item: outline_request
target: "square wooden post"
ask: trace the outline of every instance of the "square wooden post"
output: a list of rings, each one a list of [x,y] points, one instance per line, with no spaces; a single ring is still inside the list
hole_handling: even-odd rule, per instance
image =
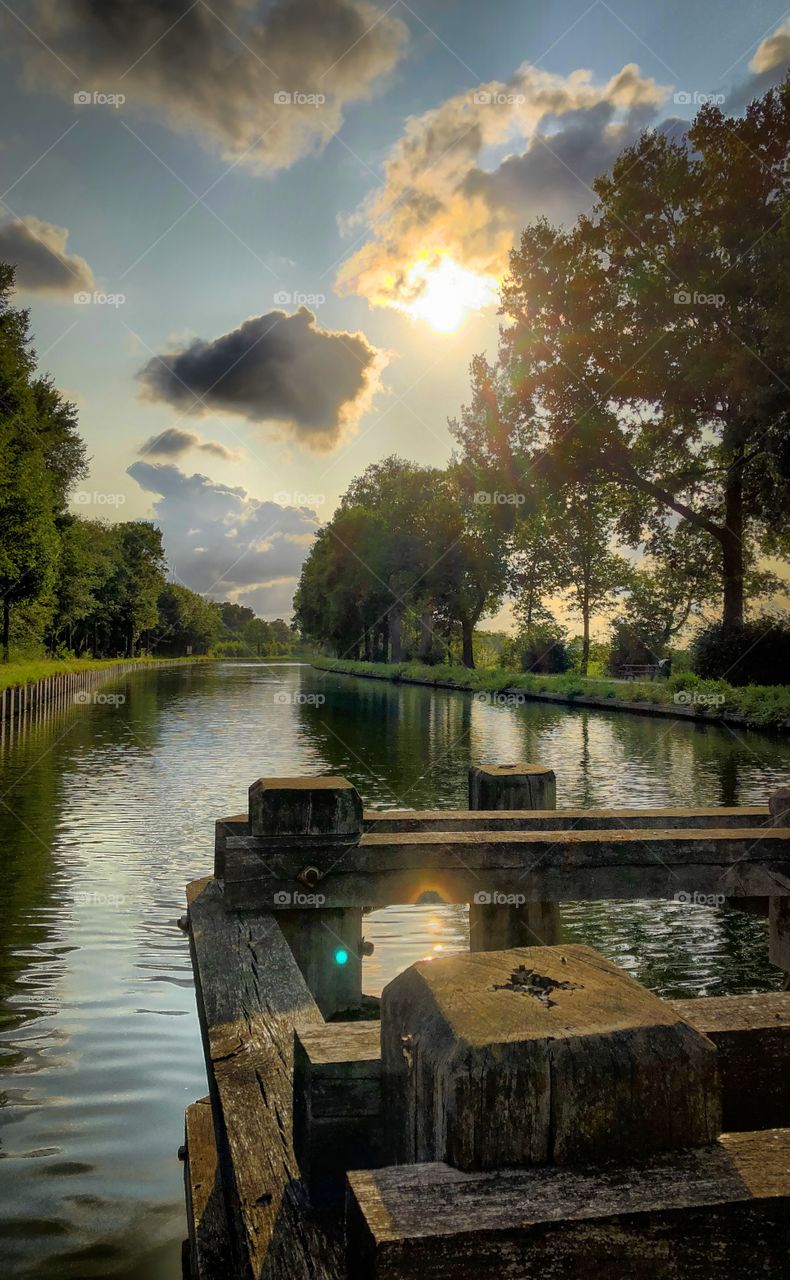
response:
[[[772,896],[769,900],[769,960],[790,975],[790,892],[783,896]],[[790,787],[783,787],[776,790],[769,798],[769,809],[774,827],[790,827]]]
[[[360,1009],[362,1002],[362,907],[326,909],[323,905],[319,875],[311,865],[311,853],[336,849],[340,861],[343,849],[359,840],[362,829],[362,801],[357,790],[342,777],[304,777],[296,778],[261,778],[249,788],[249,835],[265,838],[275,859],[278,851],[298,849],[304,856],[305,866],[301,876],[305,892],[276,891],[272,907],[304,978],[324,1018],[328,1019],[338,1012]]]
[[[559,904],[555,902],[527,902],[515,905],[495,902],[497,895],[481,884],[481,889],[469,906],[470,952],[505,950],[513,947],[535,945],[552,945],[560,942],[560,919]],[[473,767],[469,768],[469,806],[471,810],[543,810],[556,808],[556,777],[552,769],[524,763],[509,765]]]

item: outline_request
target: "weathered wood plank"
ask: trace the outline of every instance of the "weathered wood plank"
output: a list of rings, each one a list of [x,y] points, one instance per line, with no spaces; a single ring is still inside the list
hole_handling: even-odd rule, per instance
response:
[[[241,914],[225,909],[219,884],[210,880],[194,882],[188,889],[191,946],[199,1016],[204,1042],[221,1176],[233,1251],[233,1277],[275,1280],[333,1280],[341,1273],[339,1243],[325,1233],[319,1220],[306,1208],[292,1145],[293,1041],[296,1026],[322,1025],[322,1019],[274,917],[264,913]]]
[[[382,1145],[380,1023],[347,1023],[304,1029],[297,1033],[294,1072],[294,1144],[301,1171],[314,1203],[342,1205],[346,1175],[347,1169],[378,1167],[383,1161]]]
[[[367,833],[409,832],[439,830],[447,831],[466,830],[579,830],[612,829],[621,825],[629,829],[726,828],[757,827],[769,825],[769,812],[766,806],[750,807],[678,808],[656,809],[581,809],[486,811],[446,810],[413,811],[409,810],[365,811],[363,827]]]
[[[753,1280],[785,1275],[790,1235],[790,1130],[771,1130],[755,1133],[725,1134],[712,1146],[672,1153],[646,1162],[582,1171],[549,1168],[466,1174],[441,1163],[349,1173],[347,1216],[349,1280],[538,1280],[584,1280],[605,1275],[606,1280]]]
[[[185,1140],[186,1156],[184,1169],[189,1237],[189,1258],[190,1280],[226,1280],[232,1261],[221,1182],[219,1172],[210,1099],[206,1097],[188,1107],[185,1116]]]
[[[790,892],[790,829],[766,828],[759,832],[722,829],[641,832],[624,830],[544,832],[415,832],[365,835],[357,845],[324,857],[310,850],[310,862],[323,871],[315,887],[325,898],[324,906],[375,906],[414,902],[430,891],[449,902],[469,902],[480,890],[522,893],[526,901],[656,898],[672,898],[681,893],[691,896],[774,896]],[[276,892],[304,887],[296,880],[305,857],[267,851],[265,858],[229,838],[226,856],[225,883],[229,904],[274,907]]]
[[[790,1127],[790,993],[776,992],[756,996],[712,997],[669,1002],[681,1015],[716,1045],[722,1101],[722,1124],[726,1131],[751,1130],[768,1127]]]
[[[633,1158],[655,1152],[711,1143],[722,1129],[715,1047],[675,1010],[589,946],[574,944],[465,954],[414,964],[383,988],[381,1010],[382,1090],[385,1150],[390,1164],[444,1161],[466,1170],[544,1164],[571,1165]]]

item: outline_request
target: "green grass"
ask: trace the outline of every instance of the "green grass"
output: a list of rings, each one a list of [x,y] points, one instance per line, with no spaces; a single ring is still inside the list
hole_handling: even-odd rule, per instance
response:
[[[461,666],[426,666],[416,663],[378,664],[326,658],[313,658],[312,666],[352,674],[368,675],[384,679],[413,681],[433,685],[448,685],[467,690],[495,693],[510,689],[522,690],[527,694],[554,694],[570,701],[580,697],[592,697],[616,704],[638,703],[693,711],[703,715],[740,716],[748,726],[790,728],[790,686],[748,686],[738,689],[722,681],[705,681],[688,672],[677,673],[665,681],[627,681],[587,679],[571,673],[555,676],[536,675],[491,668],[471,671]]]
[[[154,663],[158,661],[191,663],[208,660],[203,657],[166,658],[168,659],[140,658],[131,660],[122,658],[102,659],[80,659],[76,658],[56,659],[38,659],[0,664],[0,690],[26,685],[56,675],[103,669],[124,662],[130,661],[142,665]]]

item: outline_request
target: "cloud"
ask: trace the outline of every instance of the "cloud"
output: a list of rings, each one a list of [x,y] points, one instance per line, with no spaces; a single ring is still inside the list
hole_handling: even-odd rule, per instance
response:
[[[212,0],[212,4],[182,0],[139,0],[116,4],[103,0],[36,0],[26,29],[6,15],[6,42],[22,46],[28,74],[34,84],[57,88],[71,100],[75,90],[125,94],[124,111],[143,111],[196,138],[201,144],[255,167],[277,169],[322,149],[343,123],[344,109],[352,101],[368,98],[404,55],[409,30],[392,12],[376,8],[365,0]],[[275,94],[291,94],[291,102],[277,103]]]
[[[226,461],[238,461],[241,453],[228,449],[220,443],[212,440],[204,440],[195,433],[175,427],[171,427],[147,439],[140,448],[138,452],[141,457],[179,457],[190,450],[198,450]]]
[[[15,266],[17,287],[24,290],[62,295],[71,299],[74,293],[94,289],[94,276],[85,258],[67,253],[68,230],[29,215],[0,223],[0,259]]]
[[[218,600],[229,598],[276,617],[289,609],[301,568],[319,523],[314,511],[251,498],[243,487],[224,486],[199,473],[188,475],[173,464],[155,464],[139,461],[128,467],[128,473],[146,492],[156,495],[153,505],[154,518],[161,527],[166,554],[178,582]]]
[[[760,42],[749,64],[750,77],[727,96],[727,109],[732,112],[744,109],[751,101],[760,96],[777,83],[790,64],[790,19],[786,19],[775,31]]]
[[[139,373],[145,396],[198,414],[212,410],[238,414],[255,423],[273,423],[300,443],[317,452],[332,450],[356,422],[374,394],[385,358],[362,334],[319,328],[314,314],[302,306],[291,316],[280,310],[245,320],[237,329],[212,340],[195,339],[188,346],[152,358]]]
[[[340,292],[362,294],[375,306],[399,306],[414,301],[414,279],[409,270],[418,260],[448,256],[465,268],[487,276],[502,276],[514,239],[528,220],[543,212],[558,221],[570,221],[593,203],[590,183],[653,120],[669,89],[642,75],[635,64],[626,65],[606,83],[596,86],[589,71],[579,69],[564,78],[523,63],[507,83],[488,82],[474,91],[452,97],[434,109],[410,120],[386,161],[384,186],[349,220],[349,231],[368,226],[372,235],[341,267],[336,284]]]

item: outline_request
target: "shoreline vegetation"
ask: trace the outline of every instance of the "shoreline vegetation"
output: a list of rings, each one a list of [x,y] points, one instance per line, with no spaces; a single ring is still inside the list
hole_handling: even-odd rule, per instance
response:
[[[490,697],[494,706],[499,695],[502,706],[513,705],[512,698],[563,703],[568,705],[655,715],[785,733],[790,732],[790,686],[731,686],[724,681],[702,680],[686,671],[664,680],[649,681],[584,678],[575,674],[539,675],[509,671],[502,668],[473,669],[443,664],[428,666],[414,662],[398,663],[372,663],[320,657],[307,659],[314,668],[341,674],[476,693]]]
[[[299,653],[281,654],[272,655],[239,655],[228,656],[221,654],[168,656],[141,655],[135,658],[113,657],[100,659],[80,658],[42,658],[0,664],[0,690],[28,686],[60,674],[72,674],[123,666],[155,667],[214,662],[238,662],[273,663],[310,661],[309,657]]]

